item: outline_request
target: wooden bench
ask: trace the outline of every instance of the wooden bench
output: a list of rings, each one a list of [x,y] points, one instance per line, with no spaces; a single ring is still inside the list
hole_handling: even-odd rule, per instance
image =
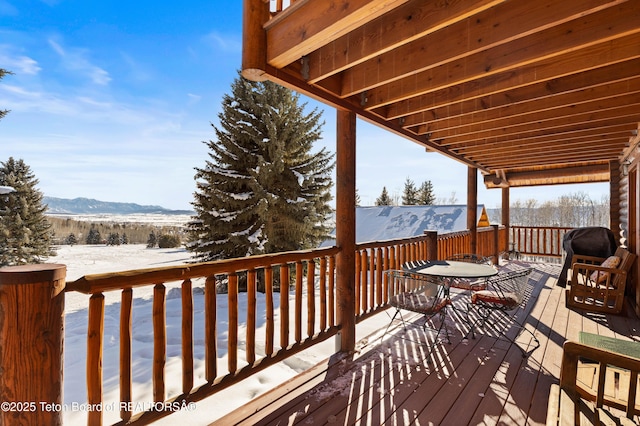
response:
[[[640,407],[637,402],[638,398],[638,374],[640,370],[640,343],[598,336],[584,334],[580,339],[591,344],[568,341],[563,345],[563,355],[559,385],[552,385],[548,402],[547,425],[598,425],[602,424],[623,425],[637,425],[640,420]],[[616,352],[619,348],[624,352],[637,354],[635,357]]]
[[[618,248],[614,255],[620,259],[618,267],[605,267],[600,264],[606,259],[597,257],[574,254],[571,272],[570,288],[566,290],[567,298],[566,303],[568,307],[576,308],[591,311],[618,314],[622,311],[628,274],[635,260],[636,255],[623,248]]]

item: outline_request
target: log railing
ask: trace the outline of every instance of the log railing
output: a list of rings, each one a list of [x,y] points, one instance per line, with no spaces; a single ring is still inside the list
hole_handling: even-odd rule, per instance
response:
[[[265,255],[203,263],[86,276],[67,284],[64,290],[52,281],[58,293],[77,292],[89,295],[86,367],[87,403],[89,407],[101,407],[104,399],[103,352],[105,341],[105,296],[119,293],[119,363],[118,418],[108,419],[119,424],[146,424],[211,395],[338,333],[335,261],[340,249],[332,247],[313,250]],[[387,308],[388,292],[384,270],[400,267],[406,261],[421,259],[442,259],[452,254],[469,251],[470,233],[466,231],[438,236],[434,231],[412,238],[358,244],[356,250],[356,322]],[[180,383],[178,394],[169,395],[165,374],[171,330],[167,330],[167,290],[176,286],[181,296],[180,358],[182,363],[180,380],[172,376],[170,383]],[[134,359],[132,334],[134,296],[138,290],[149,292],[152,298],[151,322],[153,346],[150,361]],[[141,362],[150,362],[151,378],[151,400],[136,404],[141,398],[133,393],[134,369]],[[478,254],[490,255],[504,249],[499,242],[500,228],[495,226],[478,230]],[[12,300],[2,298],[4,289],[18,271],[10,270],[0,272],[0,313]],[[195,345],[203,345],[204,379],[196,380]],[[194,310],[194,286],[204,287],[203,310]],[[88,424],[102,424],[104,412],[99,409],[88,410]],[[225,347],[218,347],[218,321],[227,322]],[[15,340],[15,327],[1,329],[0,343]],[[194,324],[198,321],[204,324],[204,339],[194,338]],[[14,385],[1,381],[0,394],[9,395]],[[257,336],[257,317],[264,321],[264,335]],[[221,353],[227,354],[227,365],[221,369],[217,361]],[[264,292],[264,303],[259,306],[256,302],[258,291]],[[62,392],[59,380],[46,385]],[[48,352],[53,357],[63,354],[61,347]],[[48,298],[52,293],[48,283],[42,290]],[[29,326],[40,331],[44,326],[34,321]],[[228,310],[228,315],[217,311],[219,305]],[[58,417],[45,423],[61,424]],[[226,288],[226,294],[216,291],[221,287]],[[39,280],[40,274],[28,272]],[[22,347],[19,357],[26,358]],[[36,347],[34,356],[42,356]],[[20,275],[20,282],[30,278]],[[239,297],[240,288],[247,293]],[[221,297],[225,303],[217,305]]]
[[[66,290],[90,294],[89,309],[87,355],[87,393],[89,406],[99,407],[103,400],[102,355],[105,312],[105,292],[121,292],[120,335],[120,393],[119,404],[121,421],[132,423],[148,423],[192,402],[200,400],[337,333],[334,293],[335,259],[338,249],[332,248],[259,256],[172,267],[87,276],[67,284]],[[132,306],[134,289],[151,286],[153,290],[152,326],[153,332],[152,387],[153,401],[145,405],[151,410],[135,413],[131,408],[135,406],[132,393]],[[182,381],[181,394],[168,398],[164,374],[167,355],[166,298],[167,286],[175,281],[179,284],[182,300]],[[205,383],[194,384],[193,283],[204,284],[204,345]],[[227,348],[217,348],[217,299],[221,297],[226,297],[228,309]],[[264,292],[265,304],[266,336],[256,336],[256,322],[257,314],[256,293],[259,287]],[[102,423],[102,411],[88,411],[88,424]],[[219,370],[217,361],[220,352],[227,353],[227,369]],[[239,287],[246,288],[246,306],[239,306]],[[219,294],[215,289],[221,286],[227,288],[227,294]],[[256,349],[258,338],[264,347],[263,354]],[[245,350],[245,359],[239,358],[241,345]],[[279,297],[279,308],[274,308],[274,300]],[[247,313],[246,318],[238,316],[241,311]]]
[[[510,240],[513,244],[513,248],[523,255],[551,257],[561,258],[563,253],[562,242],[563,236],[569,231],[575,228],[570,227],[540,227],[510,226]]]

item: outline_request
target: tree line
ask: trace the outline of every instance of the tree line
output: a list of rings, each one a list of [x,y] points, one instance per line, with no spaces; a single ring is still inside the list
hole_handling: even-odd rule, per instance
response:
[[[165,225],[161,226],[143,223],[92,222],[52,216],[47,216],[47,220],[52,224],[52,242],[57,245],[94,244],[119,245],[124,244],[146,244],[150,247],[176,247],[180,246],[183,236],[183,227]]]
[[[518,200],[510,204],[510,225],[534,226],[579,227],[598,226],[609,227],[610,221],[610,198],[606,196],[599,200],[594,200],[585,192],[578,192],[560,196],[557,200],[541,202],[534,199],[524,200]]]
[[[436,198],[432,182],[428,180],[417,186],[413,180],[407,177],[405,181],[403,191],[401,195],[397,194],[390,195],[385,185],[380,196],[375,200],[375,206],[409,205],[424,205],[447,204],[457,204],[457,199],[454,192],[448,200],[440,199]]]

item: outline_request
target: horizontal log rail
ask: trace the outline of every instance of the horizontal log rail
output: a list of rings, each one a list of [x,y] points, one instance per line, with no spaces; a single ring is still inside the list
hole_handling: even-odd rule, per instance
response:
[[[561,258],[563,253],[562,241],[565,233],[575,228],[569,227],[554,227],[510,226],[510,240],[513,245],[513,248],[523,255],[552,257]]]

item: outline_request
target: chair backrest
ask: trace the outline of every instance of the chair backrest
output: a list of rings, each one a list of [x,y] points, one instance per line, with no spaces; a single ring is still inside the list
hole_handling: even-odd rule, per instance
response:
[[[624,275],[619,274],[614,278],[613,285],[616,287],[625,286],[627,277],[635,260],[636,255],[630,252],[626,248],[618,247],[614,255],[620,257],[621,261],[618,269],[624,270],[628,274]]]
[[[519,306],[522,302],[526,291],[529,276],[532,270],[530,267],[525,269],[522,269],[500,272],[495,276],[488,278],[487,282],[489,290],[494,292],[498,297],[515,301]]]

